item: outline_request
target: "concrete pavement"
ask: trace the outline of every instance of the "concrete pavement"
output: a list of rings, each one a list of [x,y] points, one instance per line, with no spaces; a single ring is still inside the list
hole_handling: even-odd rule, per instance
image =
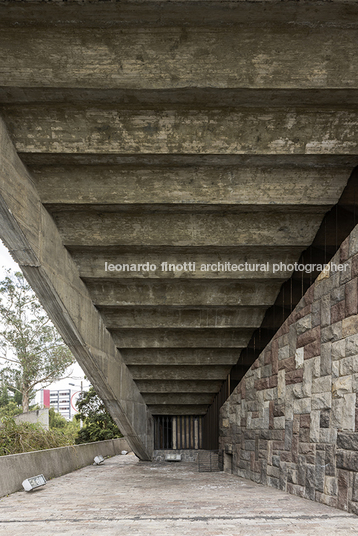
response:
[[[271,488],[267,488],[225,473],[198,473],[196,464],[139,462],[133,454],[107,459],[103,465],[86,467],[67,475],[49,481],[46,486],[34,492],[18,492],[0,500],[0,533],[9,536],[22,534],[50,536],[54,534],[79,535],[90,535],[189,536],[193,535],[208,536],[307,535],[322,536],[358,534],[358,517],[323,505],[299,498]]]

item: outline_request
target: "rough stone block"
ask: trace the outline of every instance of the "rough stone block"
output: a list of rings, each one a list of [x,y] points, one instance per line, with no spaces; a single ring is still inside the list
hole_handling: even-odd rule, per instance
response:
[[[325,472],[326,476],[336,476],[336,448],[335,444],[328,444],[326,445],[325,446]]]
[[[296,485],[291,483],[287,483],[287,492],[291,494],[295,495],[302,498],[305,496],[305,490],[304,486]]]
[[[307,463],[306,470],[305,495],[305,497],[309,499],[314,501],[315,500],[316,478],[315,466]]]
[[[358,452],[354,452],[345,450],[338,450],[336,456],[336,465],[337,469],[345,469],[343,470],[358,472]]]
[[[296,369],[298,369],[303,368],[304,360],[304,347],[302,347],[295,350],[295,363]]]
[[[320,443],[329,443],[331,444],[336,442],[337,433],[337,429],[333,428],[330,428],[326,429],[322,428],[321,430],[320,428]]]
[[[331,377],[329,376],[325,376],[317,379],[314,379],[312,383],[312,394],[320,394],[328,392],[331,392],[332,384]]]
[[[292,446],[293,430],[293,422],[291,421],[287,421],[285,424],[285,450],[291,450]]]
[[[330,410],[322,410],[320,413],[320,425],[319,423],[320,428],[329,428],[330,426]]]
[[[318,410],[314,411],[311,411],[311,419],[310,434],[309,438],[311,442],[318,443],[320,439],[320,416],[321,412]]]
[[[344,286],[338,286],[331,291],[330,296],[330,305],[332,306],[343,300],[344,300],[345,296],[345,291]],[[331,319],[332,319],[332,307],[331,308]],[[336,322],[334,320],[331,320],[331,323],[332,323]]]
[[[358,255],[354,255],[351,260],[351,277],[354,278],[358,276]]]
[[[342,337],[347,337],[358,333],[358,315],[354,315],[342,320]]]
[[[341,359],[339,363],[339,375],[342,376],[347,376],[353,374],[354,370],[353,363],[353,357],[348,357]],[[357,357],[357,366],[358,364],[358,355]]]
[[[352,393],[353,389],[353,379],[351,375],[346,375],[348,376],[343,376],[336,379],[332,382],[332,392],[333,398],[343,398],[345,394]]]
[[[348,317],[352,315],[358,315],[358,278],[356,277],[348,282],[345,287],[345,299],[346,305],[345,316]]]
[[[305,346],[314,342],[317,340],[320,340],[321,336],[321,330],[320,326],[316,326],[318,327],[313,328],[298,336],[297,341],[297,347],[300,347]]]
[[[290,372],[286,372],[285,379],[286,385],[301,383],[303,380],[303,370],[301,369],[297,370],[295,370]]]
[[[316,490],[323,492],[324,490],[325,468],[325,455],[324,451],[316,451],[316,457],[315,474]]]
[[[321,320],[321,328],[323,328],[331,325],[330,312],[330,295],[326,295],[321,298],[320,302]]]
[[[331,307],[331,322],[334,323],[338,322],[344,319],[346,315],[345,316],[346,310],[346,304],[344,300],[337,303]]]
[[[331,374],[332,368],[331,343],[322,343],[324,344],[321,344],[320,352],[321,350],[320,357],[320,374],[321,376],[325,376]]]
[[[312,328],[312,319],[311,314],[307,314],[307,315],[299,319],[296,323],[296,331],[298,337]]]
[[[342,339],[342,322],[338,322],[336,323],[326,327],[321,330],[321,341],[322,343],[331,341],[332,342],[338,341],[338,340]]]
[[[331,424],[333,428],[338,429],[354,431],[355,429],[355,408],[356,394],[348,394],[343,396],[343,398],[335,399],[332,400],[332,405]]]
[[[321,343],[319,338],[314,341],[308,344],[304,347],[304,359],[309,359],[315,356],[316,356],[320,355],[321,349]]]
[[[340,470],[338,472],[338,508],[345,510],[348,510],[348,497],[349,479],[349,475],[348,471]]]
[[[358,432],[344,432],[338,431],[337,438],[337,448],[339,449],[343,449],[347,450],[356,451],[358,452]]]
[[[301,414],[307,413],[308,415],[311,411],[311,399],[307,397],[308,398],[297,399],[299,400],[294,400],[294,413]]]
[[[279,347],[278,354],[278,359],[279,361],[290,358],[289,357],[289,346],[287,345],[280,348]]]
[[[326,495],[333,496],[333,497],[338,495],[338,481],[337,477],[327,476],[325,476],[324,481],[324,492]]]
[[[346,354],[346,349],[347,341],[350,339],[344,339],[332,343],[331,346],[331,356],[333,361],[335,360],[339,360],[343,358],[347,355],[353,355],[351,354]],[[358,336],[357,338],[357,354],[358,352]]]

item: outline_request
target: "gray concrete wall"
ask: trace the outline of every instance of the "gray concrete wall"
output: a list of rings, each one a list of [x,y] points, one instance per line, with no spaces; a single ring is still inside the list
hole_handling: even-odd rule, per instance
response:
[[[24,413],[23,413],[14,417],[15,422],[17,423],[21,422],[25,422],[33,424],[41,424],[42,427],[47,430],[49,429],[49,408],[45,408]]]
[[[226,470],[242,477],[303,497],[358,514],[358,278],[358,225],[343,243],[333,259],[334,264],[347,264],[347,270],[322,273],[308,291],[221,409],[220,428],[220,448],[224,454]]]
[[[166,454],[181,454],[182,460],[180,461],[187,462],[191,462],[196,463],[197,461],[199,450],[197,449],[180,449],[176,450],[168,449],[163,450],[153,450],[153,461],[160,462],[164,462]],[[176,462],[166,462],[169,463],[178,463]]]
[[[130,450],[128,444],[124,438],[110,440],[90,443],[85,444],[24,453],[5,456],[0,457],[0,497],[4,496],[22,489],[22,483],[26,478],[40,474],[43,474],[47,480],[76,470],[92,463],[95,455],[110,456],[120,454],[122,450]]]

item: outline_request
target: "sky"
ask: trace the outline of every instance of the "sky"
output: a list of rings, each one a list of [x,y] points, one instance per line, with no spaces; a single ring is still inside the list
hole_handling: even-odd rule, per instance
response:
[[[84,379],[85,374],[77,362],[73,366],[68,369],[67,373],[70,377],[50,385],[47,389],[71,389],[74,391],[80,390],[80,385],[82,379],[83,381],[83,388],[85,389],[89,387],[89,382]],[[6,275],[6,269],[11,269],[12,271],[16,271],[20,270],[19,266],[12,258],[7,249],[0,240],[0,280],[3,280]],[[4,365],[4,361],[0,359],[0,368]],[[36,402],[40,403],[40,397],[36,396]],[[70,386],[69,383],[75,384],[75,386]]]

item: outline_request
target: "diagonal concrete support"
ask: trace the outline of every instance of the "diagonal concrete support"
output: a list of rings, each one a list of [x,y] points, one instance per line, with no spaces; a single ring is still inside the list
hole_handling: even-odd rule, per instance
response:
[[[0,118],[0,221],[1,237],[10,250],[13,257],[20,265],[26,277],[41,301],[44,307],[108,408],[135,453],[142,459],[150,460],[152,449],[152,417],[130,374],[91,300],[88,292],[80,278],[76,267],[63,245],[59,234],[53,221],[41,203],[35,187],[26,169],[20,160],[7,133],[4,123]]]

